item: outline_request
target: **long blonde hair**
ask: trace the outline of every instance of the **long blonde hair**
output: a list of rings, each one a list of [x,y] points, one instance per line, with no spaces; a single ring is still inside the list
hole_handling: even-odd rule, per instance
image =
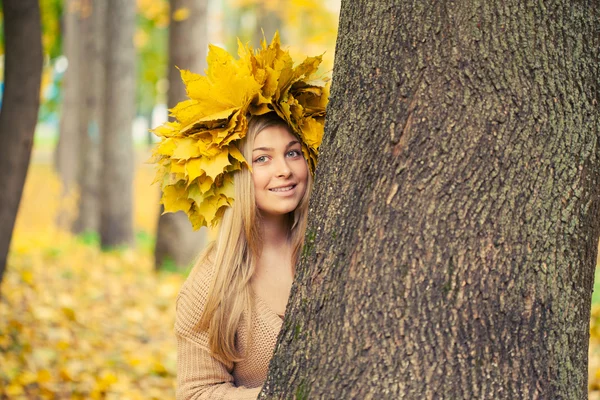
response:
[[[208,331],[210,349],[213,355],[227,362],[238,362],[244,357],[235,348],[235,336],[244,311],[252,312],[251,289],[249,283],[254,271],[254,267],[262,249],[260,215],[255,202],[254,187],[251,172],[245,167],[234,175],[235,197],[234,204],[225,211],[221,221],[216,241],[211,243],[198,261],[199,264],[210,263],[214,271],[213,278],[204,311],[199,323],[199,329]],[[292,245],[293,253],[292,263],[294,266],[302,247],[307,222],[308,202],[312,185],[312,177],[309,172],[306,191],[297,208],[289,216],[289,239]],[[273,113],[262,116],[252,117],[249,122],[247,136],[241,141],[240,150],[248,162],[252,161],[252,148],[256,135],[266,128],[279,125],[287,127],[287,124]],[[250,318],[246,318],[246,325],[251,338]]]

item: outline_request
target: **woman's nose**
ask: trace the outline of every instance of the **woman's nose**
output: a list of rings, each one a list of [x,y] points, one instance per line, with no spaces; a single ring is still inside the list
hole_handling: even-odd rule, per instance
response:
[[[291,170],[288,165],[287,160],[283,159],[282,159],[278,162],[277,166],[277,170],[276,172],[278,177],[282,177],[286,178],[290,176],[291,172]]]

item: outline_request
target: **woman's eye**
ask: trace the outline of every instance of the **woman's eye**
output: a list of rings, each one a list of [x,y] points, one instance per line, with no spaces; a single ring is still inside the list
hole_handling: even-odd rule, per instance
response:
[[[267,161],[267,157],[265,156],[262,156],[258,157],[253,161],[259,163],[263,163]]]
[[[287,153],[288,158],[289,157],[297,157],[301,155],[301,152],[298,150],[292,150]]]

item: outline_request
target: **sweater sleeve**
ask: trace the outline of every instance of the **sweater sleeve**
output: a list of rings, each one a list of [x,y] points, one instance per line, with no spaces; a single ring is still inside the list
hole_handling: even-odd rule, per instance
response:
[[[203,271],[194,271],[182,287],[177,299],[176,312],[175,333],[177,341],[177,383],[176,396],[177,400],[199,400],[203,399],[220,400],[255,400],[262,387],[253,388],[236,387],[232,375],[233,363],[226,364],[211,355],[208,344],[208,332],[199,330],[197,326],[205,306],[209,287],[210,276]]]

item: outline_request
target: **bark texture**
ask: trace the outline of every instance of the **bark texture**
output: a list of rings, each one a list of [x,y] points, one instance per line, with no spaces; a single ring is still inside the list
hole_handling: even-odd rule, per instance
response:
[[[0,282],[2,282],[15,221],[29,164],[39,106],[42,65],[41,25],[39,5],[36,0],[6,0],[2,3],[4,19],[5,56],[4,89],[0,114],[0,193]]]
[[[105,61],[106,20],[107,4],[105,0],[87,0],[82,3],[80,26],[80,39],[83,43],[80,61],[81,67],[78,76],[79,80],[81,111],[80,118],[78,164],[79,211],[73,229],[76,233],[91,232],[97,232],[99,227],[100,205],[99,207],[100,152],[105,86]]]
[[[420,399],[587,399],[587,359],[589,314],[599,231],[599,116],[600,6],[597,0],[552,0],[540,2],[513,0],[400,1],[356,0],[342,2],[332,91],[305,246],[281,334],[261,398]]]
[[[170,7],[172,12],[184,7],[191,11],[188,18],[182,21],[171,20],[169,27],[169,68],[168,73],[169,89],[167,95],[168,108],[172,108],[179,102],[187,98],[186,91],[180,76],[179,68],[201,73],[206,67],[206,60],[208,44],[207,39],[207,27],[206,23],[208,0],[170,0]],[[193,260],[205,244],[206,238],[205,230],[194,231],[185,213],[181,212],[162,214],[164,210],[161,204],[157,232],[155,251],[155,265],[157,269],[170,261],[179,267],[187,267]]]
[[[132,188],[134,165],[134,158],[132,132],[132,124],[135,113],[135,51],[133,40],[135,25],[135,2],[128,0],[108,0],[107,29],[106,93],[104,112],[104,134],[102,142],[102,159],[100,237],[102,247],[111,247],[121,245],[130,245],[133,241],[133,205]]]

